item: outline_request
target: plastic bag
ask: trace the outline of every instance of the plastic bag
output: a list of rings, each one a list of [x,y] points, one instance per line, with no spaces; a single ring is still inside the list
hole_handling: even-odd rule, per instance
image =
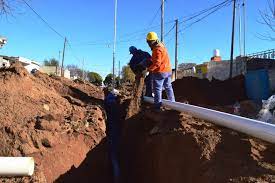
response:
[[[258,120],[261,121],[269,123],[273,123],[274,119],[273,121],[274,118],[270,111],[268,110],[270,109],[261,109],[258,115]]]
[[[273,95],[267,100],[262,100],[262,104],[263,102],[262,107],[264,109],[266,109],[271,110],[275,108],[275,95]]]

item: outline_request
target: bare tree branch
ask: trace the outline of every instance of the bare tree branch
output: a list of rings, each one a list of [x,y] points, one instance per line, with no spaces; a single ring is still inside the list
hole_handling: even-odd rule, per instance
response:
[[[263,20],[259,23],[266,25],[270,31],[272,33],[268,33],[265,35],[261,35],[262,38],[267,39],[271,41],[274,41],[275,39],[275,0],[267,0],[268,8],[266,10],[262,11],[260,11],[261,20]]]
[[[10,1],[8,0],[0,0],[0,15],[6,15],[11,13]]]
[[[0,17],[5,16],[6,16],[6,17],[11,15],[12,16],[13,16],[13,12],[17,12],[18,11],[20,6],[19,4],[23,3],[22,2],[21,0],[0,0]]]

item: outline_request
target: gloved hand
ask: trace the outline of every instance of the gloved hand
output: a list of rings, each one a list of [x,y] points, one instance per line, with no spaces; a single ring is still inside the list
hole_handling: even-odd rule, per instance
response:
[[[144,77],[144,78],[150,73],[146,70],[145,70],[143,71],[142,72],[142,77]]]

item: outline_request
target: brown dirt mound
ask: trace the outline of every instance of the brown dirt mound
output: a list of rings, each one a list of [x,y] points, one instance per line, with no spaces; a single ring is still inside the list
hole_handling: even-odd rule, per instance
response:
[[[58,77],[50,77],[41,73],[36,73],[33,77],[21,66],[17,64],[9,68],[0,70],[0,149],[0,156],[34,156],[36,164],[35,176],[29,178],[17,178],[7,179],[1,178],[0,182],[52,182],[60,176],[68,171],[73,167],[78,167],[84,160],[88,152],[93,156],[93,148],[100,143],[105,136],[105,116],[101,106],[103,97],[103,92],[94,85],[86,83],[78,83]],[[91,177],[96,175],[91,172]]]
[[[240,76],[224,81],[214,80],[210,81],[206,79],[200,79],[193,77],[185,77],[174,82],[173,83],[173,87],[177,101],[182,102],[188,101],[190,104],[199,105],[210,105],[214,106],[219,105],[219,106],[224,105],[228,105],[233,104],[237,101],[241,101],[247,99],[245,91],[244,76]]]
[[[143,77],[139,77],[141,78],[136,78],[136,80],[133,87],[132,92],[132,94],[129,105],[127,109],[127,111],[126,120],[140,112],[141,101],[143,90],[145,78]]]
[[[188,183],[215,182],[274,182],[275,178],[274,150],[275,146],[225,128],[218,127],[210,123],[194,118],[190,115],[173,111],[167,111],[156,114],[151,111],[150,107],[146,107],[143,112],[126,121],[129,124],[123,138],[121,159],[123,174],[123,182],[141,183],[179,183],[184,182]]]

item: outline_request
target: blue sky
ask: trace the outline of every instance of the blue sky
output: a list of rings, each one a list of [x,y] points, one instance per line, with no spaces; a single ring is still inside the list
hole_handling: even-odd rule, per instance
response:
[[[67,37],[72,48],[68,47],[66,51],[65,64],[76,64],[82,67],[82,60],[85,60],[84,65],[85,69],[98,72],[104,76],[111,72],[112,64],[112,53],[113,31],[114,1],[110,0],[91,1],[85,0],[73,1],[57,0],[29,0],[28,3],[61,34]],[[26,57],[41,62],[45,59],[54,57],[58,59],[60,50],[62,50],[64,40],[47,27],[29,8],[22,3],[18,7],[13,16],[7,18],[3,17],[0,20],[0,35],[4,36],[8,38],[8,44],[0,50],[0,54]],[[213,49],[219,48],[224,59],[229,59],[230,52],[232,11],[232,6],[224,8],[188,29],[181,32],[179,36],[179,63],[190,61],[200,63],[209,60],[212,55]],[[150,31],[160,32],[160,26],[152,27],[160,24],[160,10],[154,20],[153,18],[160,6],[160,0],[141,0],[137,1],[129,0],[118,0],[118,17],[117,22],[118,40],[116,56],[116,62],[121,61],[121,65],[126,65],[130,58],[128,47],[132,45],[144,50],[150,51],[145,41],[146,33]],[[256,34],[265,32],[269,29],[259,23],[260,18],[259,14],[259,10],[264,10],[267,4],[265,0],[247,0],[247,53],[261,51],[275,47],[274,42],[265,41],[257,38]],[[166,22],[189,15],[209,7],[222,1],[223,0],[167,0],[165,4],[165,20]],[[165,37],[165,42],[170,54],[172,63],[174,63],[175,32],[174,30]],[[239,54],[238,41],[238,35],[237,33],[235,56]],[[166,32],[171,29],[173,23],[164,25]],[[183,30],[185,24],[180,24],[179,30]]]

